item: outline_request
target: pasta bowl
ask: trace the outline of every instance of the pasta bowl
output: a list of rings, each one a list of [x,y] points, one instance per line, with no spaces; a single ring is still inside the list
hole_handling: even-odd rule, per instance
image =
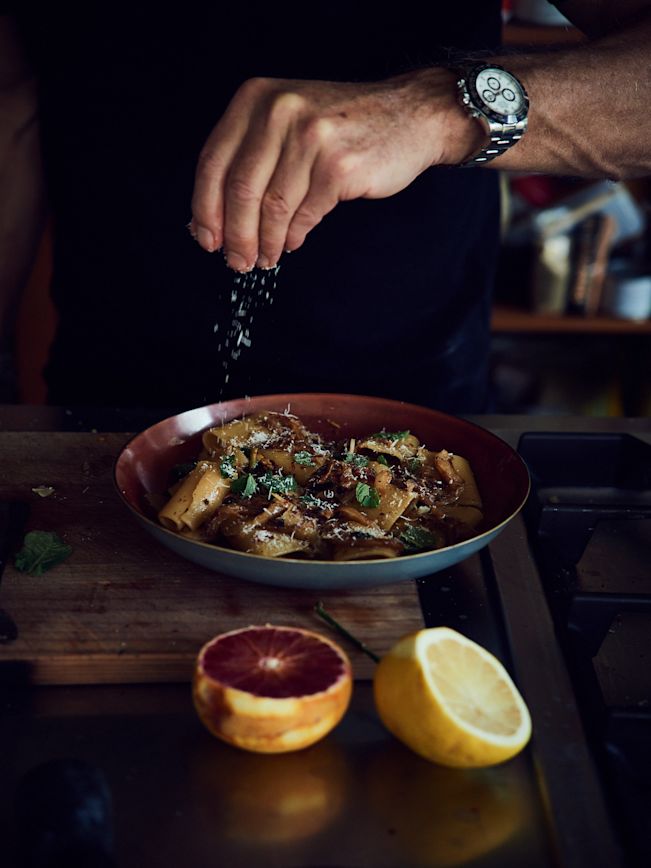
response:
[[[352,589],[387,584],[423,577],[457,564],[490,543],[519,512],[527,499],[530,483],[525,463],[509,445],[477,424],[420,406],[381,398],[352,395],[312,393],[248,397],[193,409],[162,420],[132,438],[117,457],[113,475],[120,499],[140,525],[160,543],[186,559],[210,570],[245,580],[277,586],[310,589]],[[361,438],[377,431],[410,431],[432,450],[447,450],[468,460],[483,502],[483,519],[473,537],[443,548],[384,559],[331,561],[302,559],[294,556],[270,557],[235,550],[183,536],[159,524],[155,505],[167,491],[172,468],[195,459],[201,450],[203,432],[213,427],[262,411],[289,412],[300,418],[307,428],[329,439]]]

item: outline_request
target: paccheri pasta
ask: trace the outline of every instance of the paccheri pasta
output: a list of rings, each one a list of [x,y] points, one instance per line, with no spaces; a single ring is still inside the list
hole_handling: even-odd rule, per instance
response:
[[[468,461],[445,450],[431,451],[408,431],[370,433],[362,439],[331,443],[309,429],[293,414],[267,411],[248,416],[205,431],[202,437],[202,450],[196,461],[180,469],[180,479],[170,488],[171,497],[157,515],[162,526],[190,538],[268,557],[288,556],[335,561],[388,558],[445,547],[475,535],[483,517],[482,502]]]

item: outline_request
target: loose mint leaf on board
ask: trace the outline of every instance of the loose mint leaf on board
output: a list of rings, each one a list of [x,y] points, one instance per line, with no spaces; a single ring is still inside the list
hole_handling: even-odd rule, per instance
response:
[[[72,547],[64,543],[62,539],[54,532],[40,531],[30,531],[25,536],[21,550],[16,554],[15,565],[18,570],[34,576],[39,576],[63,561],[72,554]]]

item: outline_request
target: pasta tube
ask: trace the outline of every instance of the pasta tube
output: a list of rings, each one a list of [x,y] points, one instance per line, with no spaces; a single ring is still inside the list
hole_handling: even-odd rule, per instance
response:
[[[463,480],[464,484],[459,500],[459,504],[463,506],[474,507],[481,511],[482,509],[482,502],[473,472],[468,461],[464,458],[456,454],[452,454],[451,458],[451,462],[455,470]]]
[[[230,487],[229,482],[222,477],[218,465],[207,461],[201,461],[184,480],[158,515],[159,521],[167,528],[178,531],[188,528],[194,531],[215,513],[227,495]]]

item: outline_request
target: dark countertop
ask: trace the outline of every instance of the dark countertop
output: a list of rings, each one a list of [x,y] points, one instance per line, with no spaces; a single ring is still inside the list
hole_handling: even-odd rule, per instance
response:
[[[446,770],[415,757],[387,734],[375,714],[370,683],[356,681],[353,702],[343,722],[323,741],[305,751],[273,757],[244,754],[216,741],[201,727],[192,707],[188,685],[137,685],[85,687],[12,688],[1,683],[0,838],[4,843],[3,865],[18,866],[12,799],[15,786],[28,770],[51,759],[74,758],[101,770],[111,791],[115,833],[115,865],[137,868],[172,865],[283,868],[404,868],[461,864],[507,868],[622,866],[598,792],[565,668],[553,641],[553,629],[527,547],[524,527],[518,518],[486,552],[420,586],[425,624],[447,623],[486,645],[510,668],[532,711],[535,739],[523,754],[501,767],[470,772]],[[14,406],[0,406],[0,430],[137,431],[165,416],[167,412]],[[471,418],[515,446],[523,430],[629,432],[651,441],[651,421],[565,417],[485,416]],[[509,572],[509,582],[495,579]]]
[[[0,405],[0,430],[13,431],[86,431],[94,429],[105,432],[137,432],[161,419],[187,408],[148,409],[126,408],[74,407],[65,408],[35,405]],[[625,430],[630,433],[651,435],[651,418],[592,417],[563,415],[484,415],[466,417],[470,420],[498,434],[502,432],[513,432],[517,435],[525,430],[548,431],[591,431],[614,432]]]

